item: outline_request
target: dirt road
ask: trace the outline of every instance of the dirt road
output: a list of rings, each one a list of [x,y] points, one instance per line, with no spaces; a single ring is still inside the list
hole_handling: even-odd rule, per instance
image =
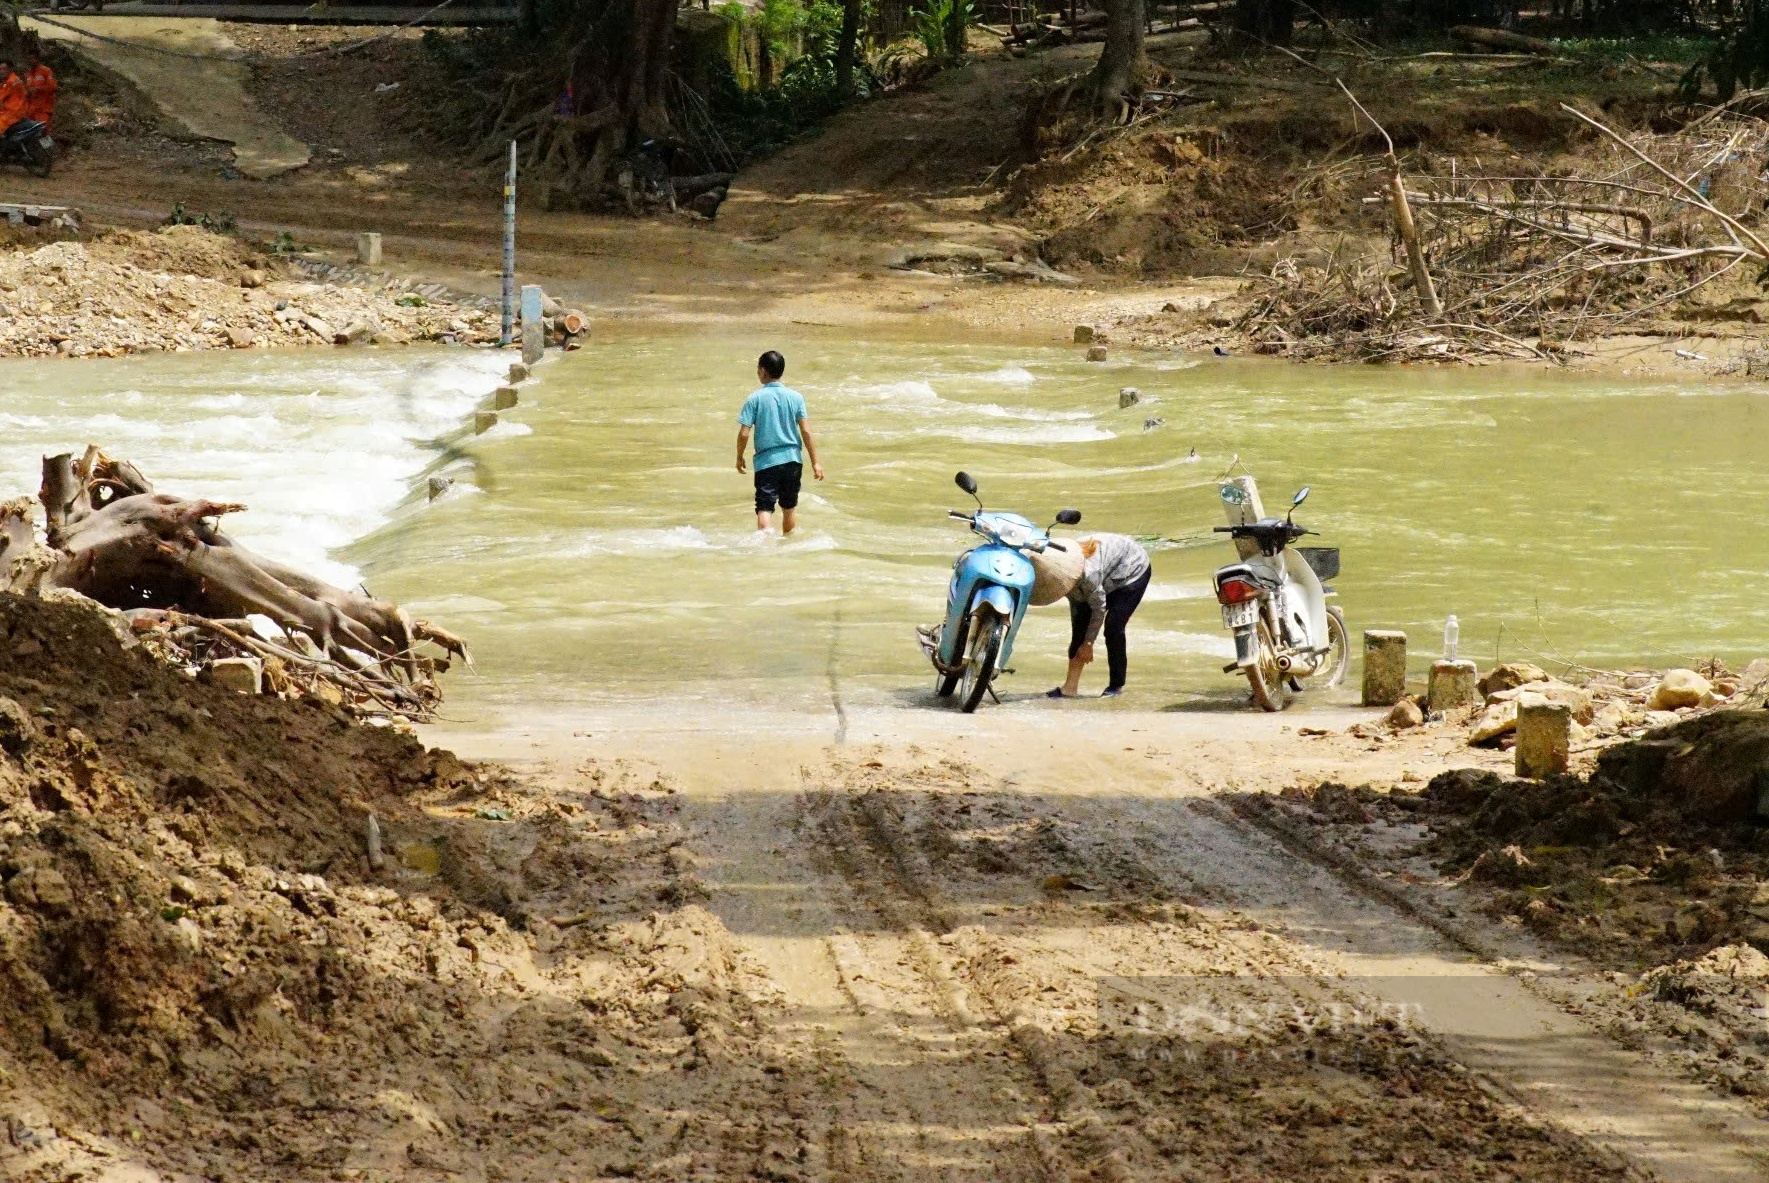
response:
[[[1407,914],[1237,815],[1233,792],[1334,778],[1396,778],[1446,761],[1441,737],[1372,744],[1343,734],[1303,739],[1295,727],[1345,728],[1350,711],[1315,717],[985,714],[970,720],[897,711],[827,719],[701,717],[687,727],[622,715],[450,740],[467,753],[516,760],[548,781],[625,754],[631,774],[680,788],[681,819],[710,910],[770,987],[746,1079],[695,1095],[719,1110],[717,1139],[698,1121],[662,1177],[1081,1179],[1259,1178],[1763,1178],[1769,1127],[1738,1106],[1650,1066],[1566,1012],[1537,982],[1575,988],[1582,970],[1538,953],[1525,964],[1482,957],[1470,920]]]

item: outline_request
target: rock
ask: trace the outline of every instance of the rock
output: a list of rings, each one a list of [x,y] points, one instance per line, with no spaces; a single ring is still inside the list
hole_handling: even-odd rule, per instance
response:
[[[342,691],[336,686],[330,682],[322,681],[315,684],[310,693],[311,697],[330,707],[341,707],[345,701]]]
[[[1077,277],[1063,273],[1041,263],[1024,263],[1008,260],[984,263],[983,268],[985,272],[1009,279],[1020,279],[1040,283],[1051,283],[1063,286],[1078,286],[1080,281]]]
[[[447,492],[454,482],[452,478],[442,475],[434,475],[428,478],[427,484],[428,500],[433,501]]]
[[[258,288],[262,286],[267,278],[264,271],[256,269],[247,269],[241,273],[239,283],[242,288]]]
[[[225,332],[231,347],[238,349],[250,348],[257,343],[257,335],[252,329],[245,327],[230,327]]]
[[[718,210],[727,196],[727,190],[722,187],[717,187],[697,195],[688,202],[687,208],[692,212],[708,220],[715,220]]]
[[[1597,711],[1590,725],[1596,735],[1608,737],[1617,733],[1627,724],[1627,716],[1625,711],[1619,704],[1609,703]]]
[[[1513,699],[1490,704],[1471,730],[1468,741],[1469,746],[1491,746],[1504,736],[1515,731],[1518,718],[1518,704]]]
[[[1386,722],[1397,731],[1418,727],[1424,723],[1424,714],[1417,702],[1409,697],[1404,697],[1395,704],[1386,716]]]
[[[256,657],[239,657],[215,660],[208,665],[207,675],[212,684],[241,693],[256,695],[262,693],[263,677],[263,662]]]
[[[1362,702],[1366,706],[1392,706],[1406,695],[1406,657],[1407,637],[1405,631],[1383,630],[1366,630],[1364,634],[1364,654]]]
[[[513,408],[518,405],[519,398],[518,391],[512,386],[499,386],[494,393],[493,409],[502,410]]]
[[[372,870],[381,870],[385,861],[382,849],[382,835],[378,820],[373,813],[368,813],[365,826],[365,846],[367,861]]]
[[[511,364],[507,377],[507,382],[513,385],[526,380],[531,376],[530,367],[520,361]]]
[[[36,734],[35,725],[26,709],[11,698],[0,696],[0,750],[16,757],[31,744]]]
[[[1512,690],[1500,691],[1488,697],[1489,704],[1515,700],[1526,694],[1536,694],[1567,706],[1572,711],[1574,719],[1583,724],[1590,724],[1595,716],[1595,700],[1587,690],[1553,679],[1542,682],[1533,682]]]
[[[1078,344],[1092,344],[1095,338],[1095,331],[1091,325],[1076,325],[1073,331],[1073,343]]]
[[[201,951],[202,943],[202,935],[201,930],[194,920],[187,916],[181,917],[175,922],[174,927],[182,944],[192,953],[197,953]]]
[[[1221,328],[1232,327],[1238,319],[1238,312],[1234,307],[1223,302],[1219,301],[1210,305],[1205,312],[1206,321],[1212,326]]]
[[[1700,903],[1685,903],[1666,923],[1666,935],[1674,944],[1689,944],[1701,939],[1707,929],[1707,920],[1706,909]]]
[[[1543,779],[1566,772],[1569,762],[1571,743],[1572,711],[1567,705],[1525,692],[1517,700],[1515,771],[1520,778]]]
[[[299,314],[299,320],[308,330],[326,342],[336,342],[337,335],[328,322],[318,317],[304,314]]]
[[[354,320],[339,334],[334,337],[334,343],[340,345],[358,346],[371,344],[380,332],[380,326],[373,318]]]
[[[8,900],[20,907],[33,909],[52,914],[62,914],[71,905],[72,891],[63,875],[53,867],[42,864],[32,864],[19,871],[7,881],[5,894]]]
[[[1477,686],[1478,670],[1474,661],[1463,660],[1451,661],[1439,660],[1432,665],[1428,681],[1428,707],[1434,715],[1467,706],[1480,702]]]
[[[1120,388],[1118,401],[1119,409],[1126,409],[1137,404],[1140,400],[1140,392],[1136,387],[1126,387]]]
[[[1106,346],[1102,344],[1093,344],[1088,348],[1086,359],[1090,362],[1105,362],[1108,357],[1108,351]]]
[[[1700,706],[1703,696],[1711,692],[1712,686],[1708,680],[1693,671],[1685,669],[1673,669],[1666,673],[1648,700],[1648,709],[1656,711],[1672,711]]]
[[[1549,675],[1539,667],[1529,663],[1506,663],[1496,667],[1478,682],[1478,688],[1483,697],[1489,700],[1497,693],[1516,689],[1527,684],[1549,680]]]

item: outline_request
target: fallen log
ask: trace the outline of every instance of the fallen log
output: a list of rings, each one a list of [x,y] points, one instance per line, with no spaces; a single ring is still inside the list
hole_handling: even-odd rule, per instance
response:
[[[1451,31],[1456,37],[1467,42],[1496,49],[1546,56],[1560,56],[1559,48],[1546,41],[1508,31],[1462,25],[1453,27]]]
[[[138,469],[91,446],[77,460],[72,453],[44,458],[39,498],[45,516],[45,545],[36,545],[27,498],[0,505],[0,591],[38,595],[64,589],[125,613],[136,632],[159,633],[157,651],[197,667],[221,657],[256,657],[289,672],[284,684],[312,693],[319,682],[328,683],[340,704],[416,720],[427,720],[441,695],[433,677],[449,663],[417,652],[425,641],[467,661],[462,640],[364,592],[341,589],[249,550],[219,530],[219,519],[245,506],[159,493]],[[275,641],[239,627],[254,616],[268,619]]]

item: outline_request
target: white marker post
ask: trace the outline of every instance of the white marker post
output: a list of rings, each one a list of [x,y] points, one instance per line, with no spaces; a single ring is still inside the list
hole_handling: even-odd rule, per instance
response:
[[[508,346],[514,338],[515,317],[515,229],[516,207],[515,202],[517,167],[517,143],[513,139],[510,143],[507,175],[504,190],[504,226],[502,272],[502,311],[500,344]]]

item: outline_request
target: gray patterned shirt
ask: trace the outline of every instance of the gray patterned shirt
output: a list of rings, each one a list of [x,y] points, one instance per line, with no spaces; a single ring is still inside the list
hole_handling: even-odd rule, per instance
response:
[[[1107,610],[1106,597],[1112,592],[1136,582],[1151,568],[1147,551],[1133,538],[1119,534],[1101,533],[1080,538],[1080,542],[1093,541],[1097,543],[1096,552],[1086,560],[1082,576],[1067,597],[1073,601],[1089,603],[1091,614],[1085,636],[1087,643],[1094,642],[1104,622]]]

